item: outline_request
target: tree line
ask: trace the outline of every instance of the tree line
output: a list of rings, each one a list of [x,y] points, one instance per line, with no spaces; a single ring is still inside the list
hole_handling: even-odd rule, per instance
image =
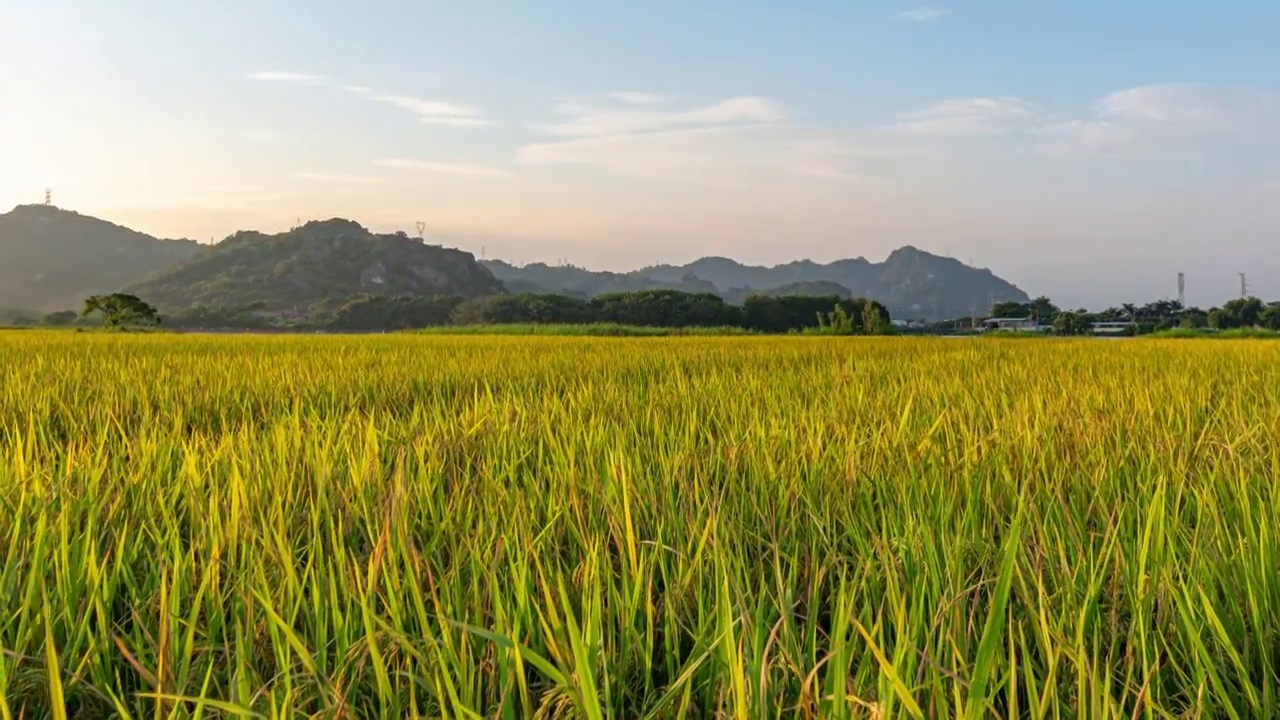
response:
[[[573,325],[603,323],[642,327],[693,328],[730,327],[765,333],[816,331],[845,334],[880,334],[890,327],[890,314],[883,304],[867,299],[842,299],[838,296],[749,296],[742,305],[731,305],[715,293],[689,293],[664,288],[639,291],[602,294],[588,299],[553,293],[522,293],[485,296],[468,300],[438,296],[416,297],[360,296],[335,309],[327,326],[341,330],[383,329],[390,330],[449,325],[553,324]]]
[[[734,328],[763,333],[883,334],[891,328],[889,310],[881,303],[863,298],[843,299],[836,295],[751,295],[740,305],[731,305],[715,293],[695,293],[666,289],[602,294],[589,299],[551,293],[525,293],[492,295],[469,299],[452,296],[401,296],[359,295],[340,303],[328,303],[304,313],[271,313],[260,303],[233,308],[196,305],[162,319],[166,327],[197,329],[250,329],[287,328],[358,332],[390,331],[456,325],[552,324],[557,325],[612,324],[630,326],[672,328]],[[162,321],[154,309],[132,295],[119,294],[89,298],[82,316],[59,317],[57,325],[94,319],[109,327],[156,324]]]
[[[393,296],[363,295],[320,303],[305,312],[288,313],[268,312],[262,302],[235,308],[194,305],[163,320],[168,327],[199,329],[306,329],[354,332],[374,332],[457,325],[544,324],[574,325],[604,323],[631,326],[671,328],[735,328],[761,333],[883,334],[891,329],[889,312],[881,303],[863,298],[843,299],[836,295],[749,295],[741,305],[730,304],[714,293],[654,289],[603,294],[590,299],[555,293],[526,293],[491,295],[470,299],[452,296]],[[1256,297],[1239,298],[1207,310],[1162,299],[1141,305],[1127,303],[1100,311],[1062,309],[1043,295],[1028,302],[1004,302],[993,305],[989,317],[1033,319],[1062,336],[1089,334],[1095,322],[1123,322],[1131,335],[1172,330],[1217,330],[1256,329],[1280,331],[1280,302],[1267,303]],[[38,324],[61,326],[93,322],[112,327],[159,325],[162,320],[153,307],[135,296],[120,293],[88,297],[83,312],[65,311],[47,314]],[[924,332],[945,332],[963,324],[959,320],[923,328]],[[13,324],[37,324],[35,319]]]
[[[1159,300],[1140,305],[1128,303],[1094,312],[1085,309],[1067,310],[1059,308],[1043,295],[1027,303],[1010,302],[998,303],[991,310],[990,317],[1035,319],[1038,323],[1052,325],[1057,335],[1077,335],[1089,333],[1094,322],[1131,322],[1131,333],[1139,334],[1179,329],[1192,330],[1210,329],[1215,330],[1260,329],[1280,331],[1280,302],[1267,302],[1255,297],[1238,298],[1207,310],[1196,307],[1185,307],[1176,300]]]

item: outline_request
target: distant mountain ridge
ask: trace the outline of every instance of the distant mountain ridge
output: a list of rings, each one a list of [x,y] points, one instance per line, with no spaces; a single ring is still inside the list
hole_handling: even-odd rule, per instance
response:
[[[562,292],[587,297],[612,292],[665,288],[718,293],[731,302],[739,302],[749,294],[833,294],[874,299],[886,305],[895,318],[944,319],[969,315],[975,307],[982,312],[993,302],[1031,300],[1023,290],[983,268],[974,268],[952,258],[935,255],[907,245],[892,252],[883,263],[874,263],[860,257],[824,264],[803,260],[770,267],[745,265],[724,257],[706,257],[685,265],[658,265],[624,273],[592,271],[571,266],[551,266],[539,263],[518,267],[499,260],[482,261],[511,291]]]
[[[228,307],[254,305],[265,311],[304,311],[350,299],[357,295],[394,296],[446,295],[467,298],[503,292],[503,285],[468,252],[425,244],[402,233],[376,235],[354,221],[337,218],[323,221],[313,221],[277,235],[242,230],[187,261],[126,289],[164,310],[182,309],[197,304]]]
[[[81,308],[85,296],[113,292],[194,257],[204,248],[192,240],[163,240],[96,218],[46,205],[20,205],[8,213],[0,214],[0,307],[18,307],[42,311],[51,311]]]
[[[620,273],[535,263],[521,267],[499,260],[477,261],[471,253],[422,243],[402,233],[376,234],[349,220],[314,221],[280,234],[241,231],[212,246],[188,240],[163,240],[96,218],[49,206],[26,204],[0,216],[0,307],[47,311],[79,308],[86,296],[127,289],[168,312],[198,304],[296,311],[342,302],[354,295],[415,295],[448,294],[467,297],[504,292],[554,292],[588,298],[605,293],[660,289],[716,293],[732,303],[740,303],[750,294],[816,294],[871,298],[886,305],[895,318],[939,320],[985,311],[993,302],[1030,302],[1026,292],[988,271],[909,246],[897,249],[879,264],[859,257],[823,264],[804,259],[771,267],[746,265],[725,257],[706,257],[685,265],[658,265]]]

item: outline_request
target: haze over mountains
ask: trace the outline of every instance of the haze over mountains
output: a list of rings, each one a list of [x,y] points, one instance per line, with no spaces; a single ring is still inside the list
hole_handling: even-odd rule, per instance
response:
[[[191,240],[162,240],[106,221],[65,210],[39,205],[20,205],[10,212],[0,215],[0,306],[47,311],[80,308],[86,296],[116,290],[196,256],[204,247]]]
[[[402,234],[376,234],[349,220],[311,221],[282,234],[241,231],[212,246],[185,240],[161,240],[102,220],[49,206],[27,205],[0,216],[0,306],[46,311],[78,308],[86,296],[125,289],[169,312],[195,305],[238,307],[254,305],[265,310],[299,312],[359,295],[449,295],[471,297],[502,292],[550,292],[589,297],[605,293],[660,288],[716,293],[737,304],[749,294],[814,294],[866,297],[883,302],[896,318],[945,319],[985,310],[991,302],[1029,300],[1026,292],[989,272],[906,245],[878,263],[859,257],[824,264],[801,260],[772,267],[748,266],[724,257],[707,257],[685,265],[661,265],[620,273],[535,263],[519,267],[500,260],[477,261],[471,253],[427,244]]]
[[[510,291],[561,292],[587,298],[602,293],[660,288],[717,293],[732,303],[739,303],[749,294],[833,294],[845,297],[867,297],[884,303],[896,318],[946,319],[970,313],[975,308],[984,312],[991,301],[1010,300],[1024,302],[1029,299],[1024,291],[984,269],[972,268],[955,259],[937,256],[908,245],[893,252],[879,264],[860,257],[823,264],[802,260],[771,267],[745,265],[724,257],[706,257],[685,265],[658,265],[625,273],[597,272],[569,266],[551,266],[540,263],[517,267],[501,261],[484,262]]]

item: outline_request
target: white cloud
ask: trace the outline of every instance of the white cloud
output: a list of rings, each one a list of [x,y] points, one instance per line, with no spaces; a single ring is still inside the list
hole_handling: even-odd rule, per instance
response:
[[[1054,120],[1046,111],[1030,103],[1016,98],[1001,97],[997,98],[977,98],[946,100],[919,111],[901,115],[893,127],[897,131],[916,134],[949,136],[960,135],[985,135],[1024,131],[1035,131],[1043,129]]]
[[[629,91],[618,91],[609,93],[608,97],[619,102],[638,105],[647,105],[664,104],[672,99],[668,96],[652,93]]]
[[[1280,102],[1274,97],[1258,93],[1186,84],[1160,84],[1136,87],[1110,94],[1098,101],[1087,115],[1056,127],[1060,138],[1044,147],[1044,151],[1055,154],[1120,154],[1173,149],[1178,145],[1211,140],[1252,143],[1274,140],[1280,124]]]
[[[255,81],[288,83],[309,86],[320,86],[329,84],[330,80],[326,77],[312,74],[286,71],[266,71],[248,73],[248,78]]]
[[[541,128],[559,139],[526,145],[517,152],[516,162],[523,165],[589,167],[610,175],[735,188],[762,188],[775,181],[798,177],[843,182],[866,180],[855,166],[865,158],[901,155],[904,147],[878,130],[842,133],[784,123],[791,113],[782,103],[761,96],[732,97],[709,105],[684,109],[657,110],[649,107],[602,107],[578,103],[561,104],[558,112],[571,117],[563,122]]]
[[[477,108],[457,103],[419,98],[414,96],[387,94],[372,94],[371,99],[416,114],[422,123],[426,124],[465,128],[485,126],[492,123],[480,117],[481,113]]]
[[[385,183],[384,178],[330,173],[308,172],[293,173],[295,178],[328,184],[345,185],[376,185]]]
[[[949,15],[949,10],[935,7],[921,7],[898,12],[894,17],[912,22],[921,23],[930,22]]]
[[[471,128],[488,126],[493,124],[491,121],[480,118],[452,117],[421,117],[420,122],[427,125],[438,125],[459,128]]]
[[[789,176],[845,182],[864,179],[850,164],[857,153],[834,142],[805,141],[807,131],[785,125],[755,124],[672,130],[580,138],[528,145],[518,151],[516,162],[523,165],[589,167],[611,175],[676,183],[742,189],[767,187]]]
[[[374,165],[379,167],[391,169],[422,171],[468,177],[487,178],[502,178],[514,176],[512,172],[502,169],[476,164],[435,162],[398,158],[375,160]]]
[[[577,105],[562,106],[562,111],[575,115],[571,120],[546,127],[547,132],[557,135],[575,137],[597,137],[672,129],[684,127],[706,127],[733,123],[750,124],[774,123],[783,120],[788,114],[785,107],[773,100],[761,97],[738,97],[724,100],[712,105],[681,111],[668,112],[630,108],[590,108]]]
[[[476,109],[466,106],[448,102],[427,100],[410,96],[381,94],[373,96],[375,100],[394,106],[425,117],[440,116],[460,116],[467,117],[479,114]]]
[[[273,71],[269,72],[255,72],[248,75],[250,79],[257,81],[287,83],[306,86],[325,86],[337,84],[340,89],[353,95],[401,109],[416,115],[423,124],[462,128],[471,128],[491,125],[491,121],[483,118],[480,110],[464,104],[446,101],[426,99],[408,95],[377,92],[371,88],[363,85],[339,84],[326,77],[306,73]]]

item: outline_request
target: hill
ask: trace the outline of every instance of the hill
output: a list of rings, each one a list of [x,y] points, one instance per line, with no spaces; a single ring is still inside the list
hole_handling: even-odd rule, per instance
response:
[[[0,216],[0,307],[24,308],[36,313],[79,307],[87,295],[129,289],[168,313],[195,305],[306,311],[323,305],[330,310],[358,293],[378,296],[448,294],[466,298],[498,292],[558,292],[586,299],[605,293],[661,289],[717,294],[732,303],[741,303],[748,294],[817,294],[872,298],[884,304],[896,318],[936,320],[968,315],[974,308],[984,312],[991,302],[1029,302],[1026,292],[990,272],[908,246],[895,251],[879,264],[860,257],[823,264],[805,260],[770,267],[746,265],[724,257],[706,257],[686,265],[659,265],[628,272],[598,272],[576,267],[536,263],[520,267],[498,260],[477,263],[470,253],[423,244],[400,233],[379,236],[348,220],[316,221],[275,236],[244,230],[211,247],[186,240],[162,240],[102,220],[51,207],[27,205]]]
[[[88,295],[115,291],[198,255],[204,247],[190,240],[163,240],[99,219],[45,205],[21,205],[8,213],[0,214],[0,307],[19,307],[42,311],[79,309]]]
[[[751,294],[777,297],[791,295],[826,296],[834,296],[844,299],[849,299],[854,296],[849,289],[838,283],[827,281],[801,281],[766,289],[752,289],[744,287],[733,288],[723,294],[727,301],[734,304],[741,304]]]
[[[197,304],[231,307],[255,306],[268,311],[302,311],[360,295],[385,296],[448,295],[469,298],[504,291],[501,283],[468,252],[424,244],[403,234],[375,234],[349,219],[310,222],[287,232],[271,235],[250,231],[236,233],[192,259],[127,289],[162,310],[170,312]]]
[[[706,257],[685,265],[658,265],[626,273],[596,272],[571,266],[553,267],[541,263],[519,267],[496,260],[485,263],[509,289],[530,292],[564,292],[585,297],[611,292],[655,288],[689,289],[716,292],[731,302],[739,302],[749,294],[812,293],[819,289],[825,294],[871,298],[886,305],[894,317],[936,320],[969,315],[974,307],[984,311],[990,302],[1031,300],[1024,291],[987,270],[970,266],[908,245],[891,253],[882,263],[874,263],[860,257],[823,264],[805,260],[769,267],[744,265],[728,258]]]

